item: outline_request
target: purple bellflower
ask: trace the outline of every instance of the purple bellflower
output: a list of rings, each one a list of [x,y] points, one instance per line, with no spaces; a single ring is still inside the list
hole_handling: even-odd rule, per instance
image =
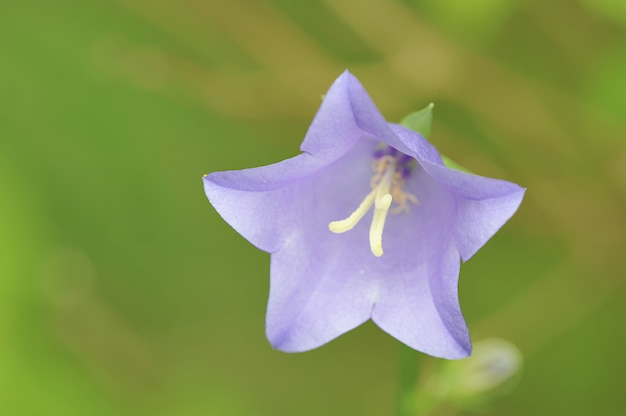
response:
[[[453,359],[469,356],[472,348],[467,326],[461,312],[457,290],[460,262],[471,258],[516,211],[526,190],[510,182],[473,175],[446,167],[439,152],[419,133],[385,120],[359,81],[346,70],[333,84],[327,93],[303,141],[300,155],[268,166],[242,170],[212,173],[204,177],[205,192],[218,213],[237,231],[259,249],[271,253],[270,290],[266,321],[266,334],[273,347],[286,352],[300,352],[316,348],[371,319],[383,330],[412,348],[437,357]]]

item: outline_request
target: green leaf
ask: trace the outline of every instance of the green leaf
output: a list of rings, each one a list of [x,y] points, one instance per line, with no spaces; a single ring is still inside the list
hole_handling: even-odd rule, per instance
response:
[[[446,156],[445,155],[441,155],[443,163],[446,167],[460,171],[467,173],[472,173],[472,172],[466,169],[452,160]]]
[[[400,124],[423,135],[426,139],[430,134],[431,130],[432,114],[432,110],[434,106],[434,103],[430,103],[428,106],[421,110],[412,113],[406,116],[401,120]]]
[[[421,110],[412,113],[404,117],[400,123],[402,125],[421,134],[426,138],[430,135],[432,119],[432,111],[434,107],[434,103],[430,103],[428,106]],[[452,169],[468,173],[472,173],[455,162],[446,156],[441,155],[444,165]]]

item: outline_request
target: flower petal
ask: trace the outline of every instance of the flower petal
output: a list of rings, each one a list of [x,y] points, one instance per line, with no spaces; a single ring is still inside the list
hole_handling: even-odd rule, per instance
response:
[[[328,240],[321,245],[308,247],[309,251],[302,250],[312,243],[311,239],[298,238],[290,241],[282,247],[280,251],[272,255],[270,293],[267,312],[266,333],[270,342],[275,348],[288,352],[299,352],[316,348],[369,320],[376,292],[372,281],[357,273],[355,265],[351,260],[337,255],[337,250],[344,254],[346,246],[335,242],[344,239]]]
[[[281,233],[284,228],[289,227],[294,215],[293,203],[299,200],[299,193],[305,191],[297,186],[299,180],[307,178],[324,167],[324,161],[307,154],[302,154],[293,158],[268,166],[242,170],[210,173],[203,178],[205,192],[210,202],[227,223],[258,248],[270,252],[276,251],[280,245],[282,237]]]
[[[378,293],[377,282],[364,264],[364,259],[376,259],[369,249],[368,238],[370,213],[354,229],[342,234],[333,234],[328,227],[329,222],[347,217],[369,191],[370,162],[377,143],[366,139],[361,141],[338,162],[319,172],[310,181],[302,181],[298,186],[307,190],[301,197],[304,202],[300,211],[302,216],[292,223],[293,232],[285,233],[279,250],[272,255],[270,293],[267,312],[266,331],[269,341],[275,348],[289,352],[303,351],[315,348],[354,328],[369,319],[372,307]]]
[[[442,165],[442,160],[440,155],[436,148],[420,134],[401,125],[390,123],[389,124],[394,134],[394,137],[386,140],[387,144],[414,158],[420,163],[424,161],[438,165]]]
[[[380,328],[410,347],[433,356],[450,359],[464,358],[471,354],[471,343],[468,330],[460,309],[457,291],[457,286],[460,263],[458,253],[451,244],[448,250],[440,256],[438,264],[433,262],[424,262],[421,268],[411,273],[404,273],[394,278],[394,283],[374,307],[372,319]]]
[[[344,154],[360,137],[369,136],[375,137],[379,140],[394,140],[394,135],[386,121],[375,105],[366,91],[361,84],[347,69],[332,85],[325,96],[321,105],[301,145],[301,150],[316,156],[335,159]]]
[[[434,356],[452,359],[466,357],[471,351],[468,329],[462,316],[458,299],[457,285],[459,273],[460,256],[454,245],[454,221],[456,210],[456,202],[453,194],[430,177],[422,168],[417,167],[406,184],[406,191],[413,193],[421,201],[417,207],[411,207],[410,215],[400,214],[390,219],[398,224],[395,228],[392,221],[389,228],[385,230],[384,240],[390,248],[399,241],[404,247],[397,250],[402,254],[403,259],[390,258],[395,262],[402,262],[382,277],[382,289],[372,314],[373,321],[385,331],[413,348]],[[388,249],[382,258],[388,255]]]
[[[457,228],[455,233],[457,247],[463,261],[467,261],[496,233],[517,210],[524,196],[525,189],[513,183],[502,180],[483,177],[428,163],[422,163],[423,167],[433,178],[458,196]]]

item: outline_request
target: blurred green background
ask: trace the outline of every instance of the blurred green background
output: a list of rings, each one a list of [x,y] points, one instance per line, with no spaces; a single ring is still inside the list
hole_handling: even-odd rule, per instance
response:
[[[219,218],[204,196],[200,176],[211,171],[259,166],[294,156],[325,90],[346,67],[359,77],[387,118],[394,121],[432,101],[436,103],[432,141],[447,155],[474,172],[513,181],[529,188],[520,211],[483,250],[461,269],[460,298],[474,340],[498,336],[518,345],[526,364],[516,389],[478,411],[487,415],[621,415],[626,405],[626,302],[624,250],[626,246],[626,7],[624,0],[320,0],[299,2],[286,0],[158,0],[2,1],[0,8],[0,415],[299,415],[390,415],[394,400],[398,343],[369,323],[310,353],[291,355],[273,351],[264,338],[264,317],[269,277],[269,256],[255,249]],[[424,356],[420,359],[426,367],[435,359]]]

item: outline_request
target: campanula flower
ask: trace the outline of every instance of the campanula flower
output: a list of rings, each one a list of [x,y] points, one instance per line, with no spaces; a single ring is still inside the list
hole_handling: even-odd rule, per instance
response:
[[[467,261],[516,211],[523,197],[524,189],[510,182],[477,176],[446,167],[439,152],[420,134],[400,125],[386,122],[359,81],[346,70],[333,84],[327,93],[301,145],[301,154],[278,163],[258,168],[212,173],[204,177],[205,192],[218,213],[237,231],[258,248],[271,253],[270,290],[266,321],[266,335],[276,349],[291,352],[306,351],[320,346],[370,319],[385,331],[412,348],[434,356],[452,359],[466,357],[472,352],[469,332],[460,309],[457,286],[461,259]]]

